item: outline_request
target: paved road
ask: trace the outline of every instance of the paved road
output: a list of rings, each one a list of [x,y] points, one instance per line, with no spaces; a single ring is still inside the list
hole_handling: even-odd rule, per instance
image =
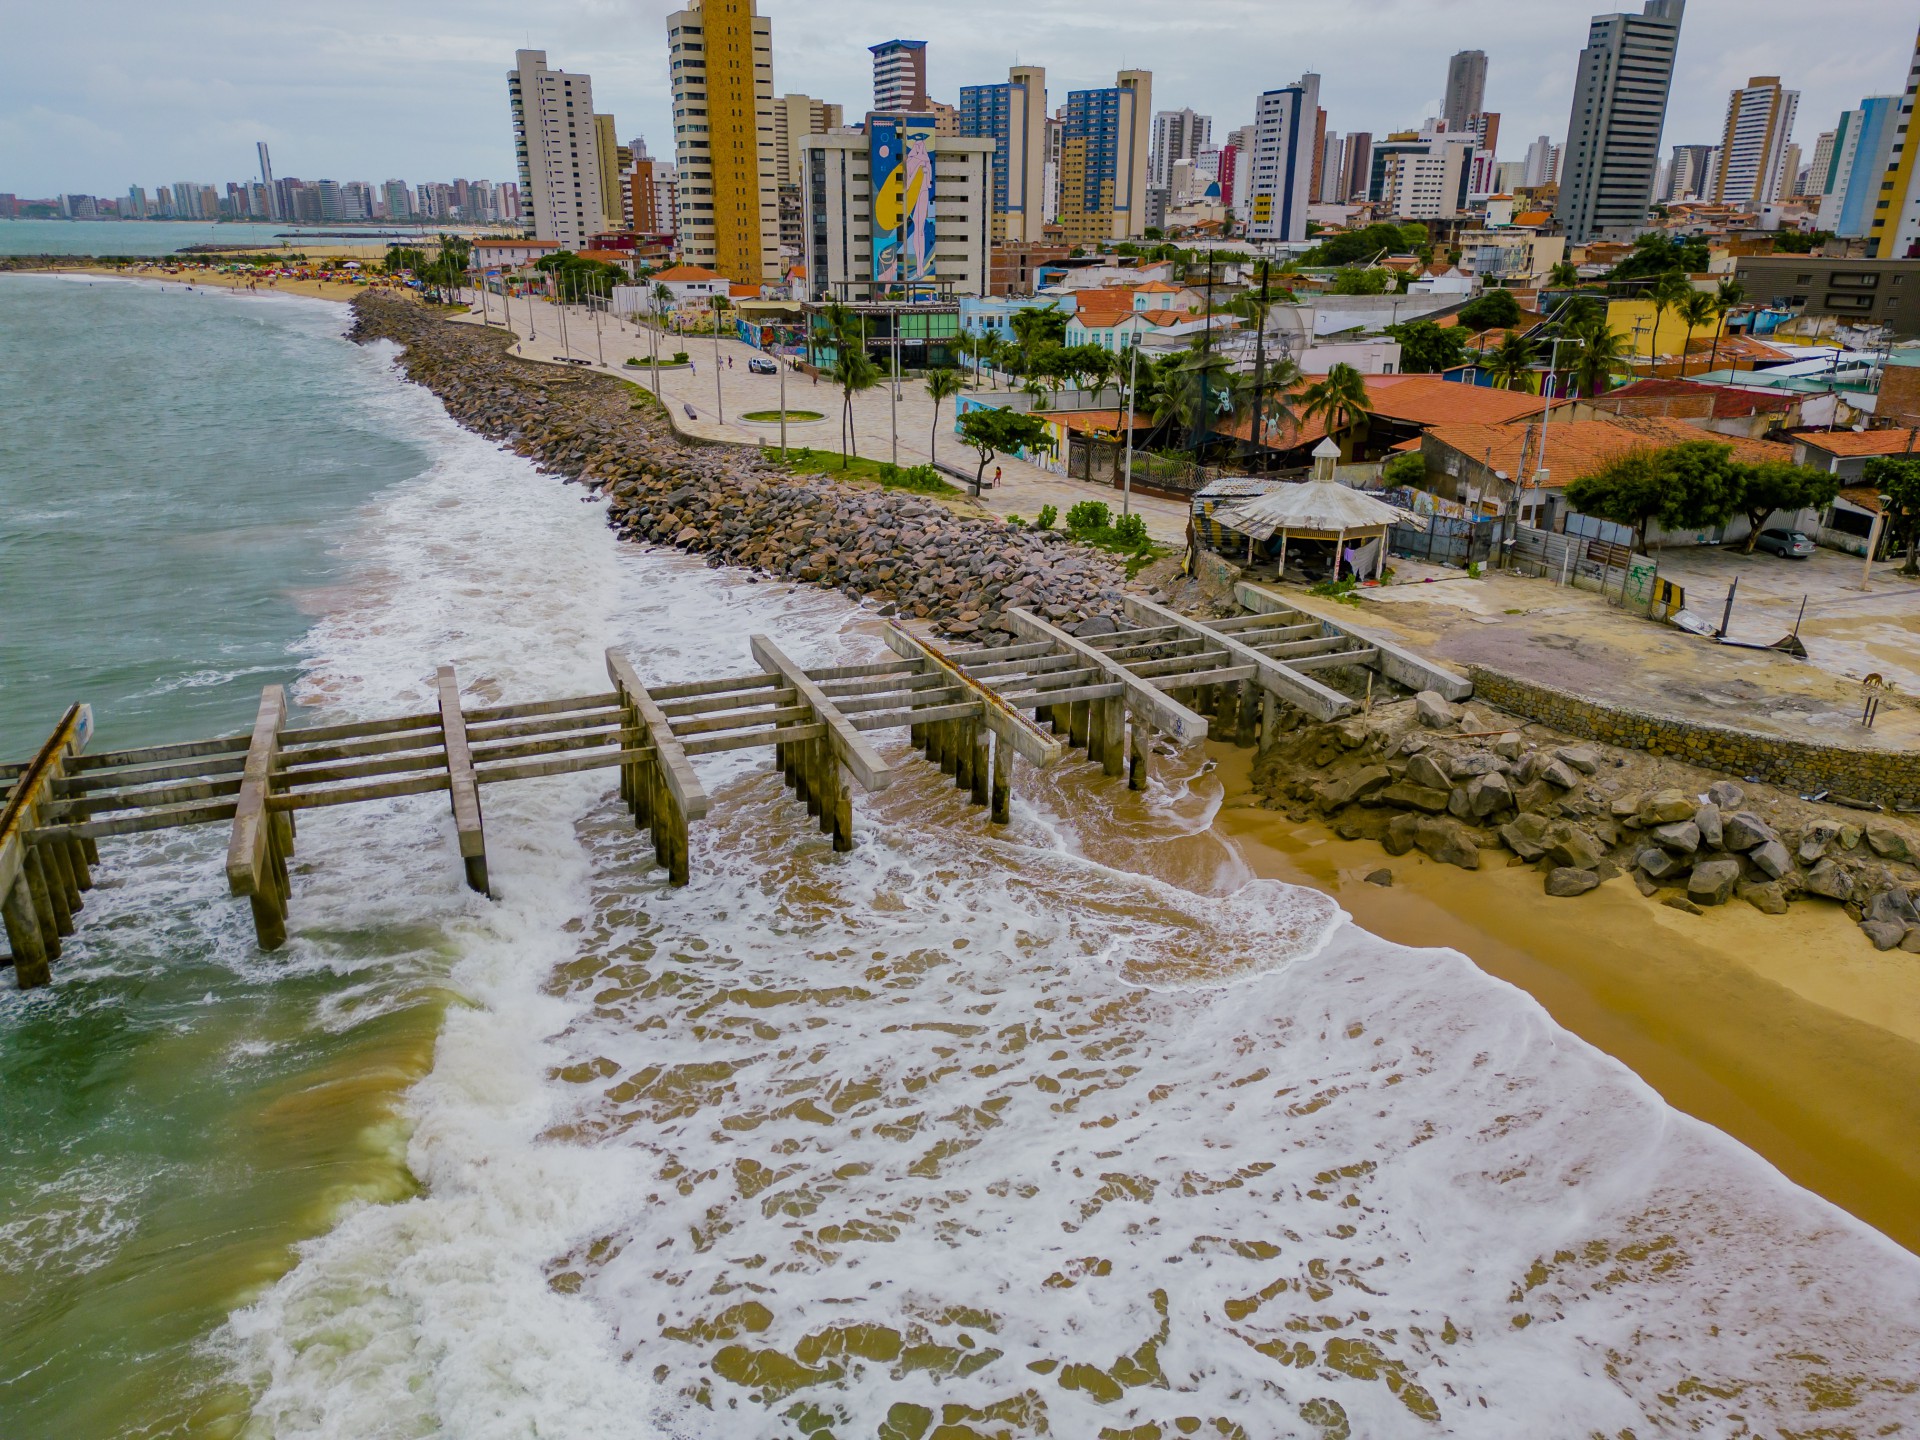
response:
[[[712,440],[744,444],[778,444],[780,426],[742,421],[745,412],[779,410],[781,376],[754,375],[747,368],[748,359],[759,352],[731,337],[652,335],[646,328],[616,316],[595,317],[579,306],[566,307],[564,344],[561,309],[545,301],[517,298],[508,303],[508,319],[520,342],[514,351],[541,360],[573,355],[653,389],[653,375],[624,367],[626,358],[649,358],[656,340],[660,354],[686,349],[692,366],[659,372],[659,391],[685,433]],[[952,401],[942,402],[936,434],[934,406],[918,379],[900,383],[897,407],[884,384],[853,399],[854,453],[873,460],[895,460],[904,467],[927,462],[930,453],[971,475],[978,467],[978,455],[952,434]],[[1015,458],[1003,457],[994,462],[1002,471],[1002,485],[983,494],[982,502],[992,513],[1035,516],[1044,504],[1053,504],[1061,514],[1085,498],[1106,501],[1118,514],[1121,496],[1111,488],[1074,481]],[[787,426],[787,444],[840,454],[842,396],[831,383],[791,371],[786,377],[787,408],[820,411],[821,421]],[[1156,540],[1183,545],[1188,509],[1179,502],[1137,495],[1131,504]],[[499,296],[488,300],[493,324],[502,321]]]

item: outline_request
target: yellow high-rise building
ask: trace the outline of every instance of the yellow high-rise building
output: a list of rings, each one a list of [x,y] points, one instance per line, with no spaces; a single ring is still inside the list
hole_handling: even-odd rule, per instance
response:
[[[1920,104],[1920,40],[1917,41],[1898,115],[1904,123],[1894,144],[1892,154],[1870,222],[1869,241],[1873,256],[1882,259],[1905,259],[1920,248],[1920,129],[1913,126],[1916,104]]]
[[[596,159],[603,219],[601,228],[605,232],[615,232],[626,229],[625,208],[621,200],[620,160],[614,115],[597,113],[593,117]]]
[[[754,0],[700,0],[667,18],[679,183],[679,245],[682,261],[718,271],[737,283],[758,284],[780,281],[778,173],[770,20],[757,14]]]

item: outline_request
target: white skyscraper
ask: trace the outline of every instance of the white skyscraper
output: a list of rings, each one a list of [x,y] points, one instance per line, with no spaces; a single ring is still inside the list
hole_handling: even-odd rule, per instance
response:
[[[1799,92],[1784,89],[1778,76],[1752,77],[1747,86],[1732,92],[1712,191],[1714,202],[1758,208],[1790,192],[1796,177],[1785,173],[1786,152],[1797,113]]]
[[[1159,111],[1153,119],[1149,172],[1149,185],[1171,187],[1173,165],[1178,160],[1197,160],[1201,147],[1211,142],[1211,117],[1199,114],[1190,109]]]
[[[590,76],[547,69],[545,51],[521,50],[508,79],[523,214],[530,212],[536,239],[555,241],[569,249],[584,249],[601,226],[603,211]]]
[[[1265,92],[1257,100],[1250,185],[1248,236],[1256,240],[1297,242],[1306,239],[1306,214],[1315,159],[1319,76],[1309,73],[1294,85]]]
[[[1645,225],[1658,165],[1660,146],[1685,0],[1645,0],[1643,15],[1610,14],[1593,17],[1576,76],[1556,216],[1570,243],[1582,244],[1603,233],[1634,234]]]

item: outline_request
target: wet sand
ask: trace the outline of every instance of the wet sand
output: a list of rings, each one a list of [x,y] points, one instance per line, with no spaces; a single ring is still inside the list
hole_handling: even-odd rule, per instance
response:
[[[1214,823],[1257,874],[1329,892],[1367,931],[1401,944],[1455,949],[1537,999],[1559,1024],[1627,1065],[1672,1104],[1738,1138],[1786,1174],[1913,1250],[1920,1251],[1920,956],[1874,952],[1839,907],[1796,907],[1788,917],[1769,917],[1741,903],[1697,917],[1647,901],[1624,876],[1575,901],[1546,898],[1534,868],[1503,866],[1501,856],[1476,874],[1433,863],[1417,853],[1395,859],[1371,841],[1342,841],[1328,830],[1245,804],[1251,752],[1214,745],[1228,799]],[[1384,866],[1394,873],[1390,889],[1363,879]]]
[[[160,266],[126,267],[63,265],[52,269],[29,272],[96,276],[107,278],[136,280],[205,289],[245,290],[257,294],[289,294],[347,304],[368,289],[367,284],[282,277],[250,283],[249,276],[183,268],[175,274]]]

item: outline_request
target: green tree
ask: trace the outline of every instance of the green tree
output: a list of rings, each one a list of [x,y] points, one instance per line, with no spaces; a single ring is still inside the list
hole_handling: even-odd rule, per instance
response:
[[[976,498],[981,494],[985,469],[996,455],[1016,451],[1050,451],[1055,447],[1048,427],[1037,417],[1003,407],[972,410],[961,418],[959,428],[961,439],[976,450],[980,460],[972,493]]]
[[[1523,312],[1511,292],[1501,289],[1488,291],[1463,306],[1458,313],[1459,323],[1477,333],[1493,328],[1512,328],[1521,324]]]
[[[1775,254],[1808,254],[1834,238],[1833,232],[1817,231],[1804,233],[1796,231],[1781,230],[1774,233],[1773,248]]]
[[[1686,355],[1690,348],[1692,336],[1698,328],[1712,324],[1719,312],[1716,296],[1693,290],[1679,304],[1679,316],[1687,325],[1686,338],[1683,344],[1681,374],[1684,378],[1686,371]]]
[[[1727,320],[1732,311],[1744,303],[1746,299],[1746,288],[1736,279],[1722,279],[1717,286],[1716,305],[1718,316],[1709,371],[1717,370],[1717,357],[1720,340],[1724,337]]]
[[[1442,327],[1430,321],[1418,320],[1387,327],[1387,333],[1402,346],[1401,369],[1404,373],[1438,373],[1459,367],[1466,361],[1466,333],[1458,327]]]
[[[960,394],[965,385],[960,372],[949,368],[938,368],[927,374],[924,383],[926,391],[933,402],[934,414],[930,435],[929,458],[937,458],[936,444],[939,431],[941,402]]]
[[[1351,461],[1364,445],[1370,424],[1367,389],[1364,378],[1358,370],[1346,364],[1335,364],[1323,379],[1306,387],[1300,398],[1299,413],[1304,420],[1320,419],[1329,435],[1344,435],[1340,442],[1343,461]]]
[[[1604,394],[1611,386],[1614,376],[1627,368],[1629,361],[1629,348],[1625,338],[1613,330],[1602,310],[1594,319],[1570,332],[1578,345],[1570,370],[1570,377],[1579,394],[1588,397]]]
[[[1010,322],[1016,343],[1022,351],[1029,355],[1044,345],[1064,345],[1068,318],[1064,312],[1050,306],[1044,308],[1032,307],[1015,310]]]
[[[1482,363],[1498,388],[1509,389],[1517,388],[1531,389],[1531,371],[1538,358],[1537,343],[1516,331],[1508,334],[1497,349]]]
[[[1751,554],[1767,517],[1777,512],[1797,513],[1808,508],[1823,509],[1832,502],[1838,487],[1837,477],[1815,467],[1796,465],[1782,459],[1739,465],[1740,485],[1739,512],[1747,518],[1750,529],[1743,546],[1743,553]]]
[[[832,370],[833,381],[843,389],[842,449],[844,470],[848,465],[848,458],[857,453],[851,407],[853,394],[872,389],[880,380],[880,369],[863,347],[841,343]]]
[[[1365,268],[1356,265],[1342,268],[1335,277],[1329,293],[1346,296],[1370,296],[1386,293],[1390,279],[1389,272],[1381,268]]]
[[[1896,535],[1904,536],[1907,547],[1907,558],[1901,573],[1909,576],[1920,574],[1920,456],[1908,455],[1869,459],[1864,468],[1863,477],[1867,484],[1886,497],[1885,503],[1889,521]]]
[[[1580,283],[1579,269],[1573,262],[1564,260],[1552,266],[1549,275],[1549,284],[1555,288],[1570,289],[1577,287]]]
[[[1658,337],[1662,320],[1668,311],[1678,309],[1693,291],[1684,274],[1676,271],[1660,275],[1651,286],[1647,296],[1654,308],[1655,320],[1650,340],[1649,355],[1656,361],[1659,354]]]
[[[1664,485],[1663,503],[1658,515],[1661,522],[1667,529],[1690,529],[1722,524],[1734,514],[1741,501],[1743,477],[1740,466],[1732,459],[1732,446],[1709,440],[1683,442],[1659,452],[1659,469]]]
[[[1610,271],[1609,278],[1614,281],[1645,279],[1668,273],[1690,274],[1708,270],[1710,258],[1706,241],[1696,238],[1674,239],[1661,232],[1651,231],[1640,236],[1634,243],[1633,253]]]
[[[1398,451],[1389,457],[1382,469],[1381,480],[1384,488],[1424,488],[1426,469],[1424,457],[1419,451]]]
[[[1567,503],[1577,512],[1627,526],[1633,530],[1635,549],[1644,549],[1645,530],[1664,504],[1664,487],[1658,452],[1648,447],[1617,455],[1592,471],[1573,480],[1566,488]]]

